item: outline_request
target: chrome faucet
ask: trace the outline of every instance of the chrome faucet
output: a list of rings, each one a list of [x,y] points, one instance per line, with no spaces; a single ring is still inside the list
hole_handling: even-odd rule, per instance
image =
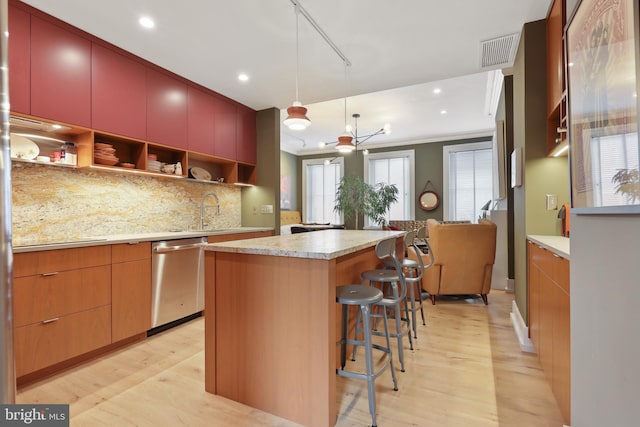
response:
[[[215,198],[216,204],[216,211],[215,215],[220,215],[220,206],[219,199],[216,193],[210,192],[205,194],[204,195],[200,204],[200,230],[204,230],[205,226],[209,225],[205,223],[205,201],[208,196],[212,196]]]

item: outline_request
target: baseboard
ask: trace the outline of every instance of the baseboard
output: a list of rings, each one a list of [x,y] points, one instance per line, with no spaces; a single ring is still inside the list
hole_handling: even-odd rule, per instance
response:
[[[528,328],[525,324],[515,300],[512,303],[512,310],[510,315],[514,328],[517,337],[522,351],[525,352],[535,353],[536,352],[532,342],[528,337]]]
[[[507,280],[506,278],[506,285],[504,291],[508,293],[514,293],[515,291],[515,280],[513,279],[508,278]]]

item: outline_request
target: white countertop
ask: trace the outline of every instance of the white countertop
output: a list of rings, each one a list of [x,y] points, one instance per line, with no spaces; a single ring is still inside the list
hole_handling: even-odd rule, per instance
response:
[[[373,246],[378,242],[390,237],[398,237],[404,235],[404,231],[361,230],[325,230],[294,234],[259,238],[249,240],[207,244],[204,249],[210,251],[263,255],[330,260],[345,255]]]
[[[53,242],[49,241],[45,238],[23,239],[19,242],[14,241],[13,252],[17,253],[82,247],[104,245],[109,244],[132,243],[152,241],[170,240],[218,235],[233,234],[266,231],[272,231],[274,228],[262,227],[237,227],[239,228],[217,229],[198,231],[181,231],[171,232],[171,231],[151,233],[138,233],[103,236],[88,237],[76,240],[64,242]]]
[[[560,236],[542,235],[529,235],[527,238],[532,241],[561,256],[566,259],[570,259],[570,238]]]

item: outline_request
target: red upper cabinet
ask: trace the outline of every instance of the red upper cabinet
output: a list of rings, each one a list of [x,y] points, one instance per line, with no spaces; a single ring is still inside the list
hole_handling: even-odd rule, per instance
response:
[[[141,64],[95,43],[92,46],[92,78],[91,82],[92,94],[91,106],[92,128],[108,132],[140,139],[146,139],[146,68]]]
[[[237,154],[236,158],[238,161],[252,164],[256,164],[257,158],[256,146],[257,142],[256,129],[256,112],[243,106],[237,106],[237,128],[236,132],[237,138],[236,152]]]
[[[186,84],[155,70],[147,69],[147,140],[158,143],[187,150],[187,88]]]
[[[232,103],[221,98],[215,97],[215,129],[214,152],[216,156],[234,160],[236,159],[236,104]]]
[[[12,111],[30,114],[30,14],[13,6],[9,5],[8,11],[9,39],[9,82],[11,110]]]
[[[31,114],[40,117],[87,127],[91,126],[91,42],[67,30],[35,16],[31,16]]]
[[[188,149],[192,151],[214,155],[214,149],[215,127],[214,121],[215,111],[215,103],[214,96],[192,87],[188,86]]]

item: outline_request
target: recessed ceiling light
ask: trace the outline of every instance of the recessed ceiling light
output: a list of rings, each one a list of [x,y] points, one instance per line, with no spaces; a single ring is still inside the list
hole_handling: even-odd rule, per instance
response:
[[[435,88],[434,90],[433,88],[433,93],[436,94],[437,94],[441,93],[441,89],[439,88]]]
[[[441,109],[440,114],[443,114],[441,115],[447,114],[447,110],[442,110]]]
[[[155,23],[150,17],[146,16],[143,16],[138,19],[139,24],[145,28],[150,29],[155,27]]]
[[[245,73],[240,73],[238,76],[238,80],[245,82],[249,80],[249,76]]]
[[[568,65],[570,67],[571,67],[575,64],[573,62],[569,62]]]

